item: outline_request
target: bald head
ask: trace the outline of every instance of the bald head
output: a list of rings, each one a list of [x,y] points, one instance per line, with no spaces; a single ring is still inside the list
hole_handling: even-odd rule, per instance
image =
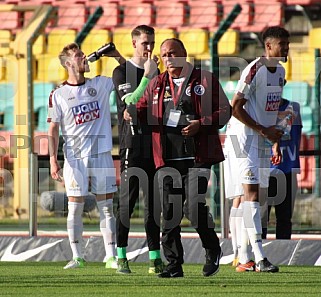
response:
[[[174,77],[179,76],[181,72],[183,67],[186,65],[186,61],[187,53],[184,45],[180,40],[175,38],[170,38],[172,39],[167,39],[163,41],[160,48],[160,52],[161,58],[169,73]]]

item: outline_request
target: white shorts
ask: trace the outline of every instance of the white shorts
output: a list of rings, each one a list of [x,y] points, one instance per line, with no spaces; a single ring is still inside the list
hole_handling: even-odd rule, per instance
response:
[[[234,150],[224,150],[225,161],[223,162],[224,178],[225,198],[232,199],[244,195],[244,192],[242,184],[240,177],[240,174],[238,170],[235,170],[235,168],[237,161]]]
[[[70,161],[65,158],[63,172],[67,196],[79,197],[80,196],[87,196],[89,192],[89,180],[91,185],[91,192],[95,194],[105,194],[117,192],[116,179],[116,170],[114,166],[113,160],[110,152],[106,152],[95,155]]]
[[[270,169],[270,147],[261,149],[251,146],[248,148],[237,148],[237,152],[229,145],[227,145],[224,150],[225,157],[224,166],[224,173],[225,193],[226,197],[231,199],[244,194],[242,184],[259,184],[261,188],[267,188],[269,183]]]

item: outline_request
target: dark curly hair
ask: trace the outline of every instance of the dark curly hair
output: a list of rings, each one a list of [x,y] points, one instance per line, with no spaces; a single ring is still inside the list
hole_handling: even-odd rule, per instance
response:
[[[290,35],[288,31],[282,27],[278,26],[271,26],[273,27],[268,27],[262,34],[262,38],[263,42],[265,42],[267,38],[289,38]]]

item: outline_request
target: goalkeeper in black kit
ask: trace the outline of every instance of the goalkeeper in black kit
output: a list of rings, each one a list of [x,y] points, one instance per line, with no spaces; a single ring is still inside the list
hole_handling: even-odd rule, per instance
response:
[[[121,177],[120,192],[116,223],[118,266],[117,273],[127,274],[131,273],[128,262],[126,251],[130,226],[130,218],[133,212],[136,202],[139,198],[139,192],[141,187],[144,197],[144,221],[150,260],[149,273],[155,274],[162,273],[164,264],[161,259],[160,250],[160,207],[159,198],[155,196],[153,187],[155,171],[155,167],[152,155],[151,140],[151,128],[147,125],[141,126],[134,117],[132,122],[124,121],[124,114],[129,108],[131,116],[136,113],[135,104],[142,96],[147,85],[152,77],[160,73],[157,67],[157,57],[151,58],[155,43],[155,34],[153,28],[145,25],[139,25],[131,31],[133,51],[133,57],[124,63],[115,68],[113,74],[113,81],[117,95],[117,101],[119,136],[119,152],[121,167]]]

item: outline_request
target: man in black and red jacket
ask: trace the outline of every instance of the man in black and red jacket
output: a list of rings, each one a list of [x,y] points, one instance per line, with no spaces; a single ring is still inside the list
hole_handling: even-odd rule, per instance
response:
[[[227,98],[217,79],[212,73],[195,68],[186,61],[187,53],[183,43],[178,39],[166,39],[161,45],[161,59],[168,70],[151,80],[137,106],[138,116],[143,123],[152,127],[152,143],[154,162],[158,171],[158,179],[161,193],[163,217],[162,244],[165,257],[169,263],[163,273],[158,276],[164,278],[183,277],[183,248],[180,235],[180,223],[184,214],[189,219],[199,235],[206,253],[206,262],[203,268],[203,276],[215,275],[219,269],[219,260],[221,256],[221,250],[218,238],[214,230],[214,223],[206,205],[205,197],[210,176],[211,166],[223,161],[224,157],[218,133],[218,129],[224,126],[228,121],[231,115],[231,107]]]

